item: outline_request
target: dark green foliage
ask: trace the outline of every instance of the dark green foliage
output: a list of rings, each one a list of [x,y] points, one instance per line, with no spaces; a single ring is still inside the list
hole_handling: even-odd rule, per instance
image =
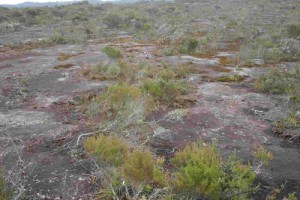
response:
[[[287,26],[287,32],[289,37],[294,38],[296,39],[300,37],[300,24],[291,24]]]
[[[196,39],[192,38],[189,38],[185,39],[180,43],[179,48],[179,52],[182,53],[191,53],[195,51],[197,47],[199,42]]]
[[[103,19],[103,22],[110,28],[118,28],[122,25],[123,21],[122,17],[119,14],[115,13],[111,13],[107,14]]]

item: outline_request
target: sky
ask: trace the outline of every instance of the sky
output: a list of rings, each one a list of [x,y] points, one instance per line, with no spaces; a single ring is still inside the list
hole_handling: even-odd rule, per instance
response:
[[[17,4],[25,2],[57,2],[57,1],[61,2],[74,1],[72,0],[0,0],[0,4]]]

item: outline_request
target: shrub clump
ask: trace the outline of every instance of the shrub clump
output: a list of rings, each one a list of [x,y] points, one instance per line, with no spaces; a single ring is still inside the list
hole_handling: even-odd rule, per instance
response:
[[[111,136],[109,137],[102,135],[100,135],[96,137],[90,137],[85,140],[83,144],[84,145],[84,149],[90,154],[96,156],[98,159],[108,163],[114,166],[118,166],[122,164],[126,159],[128,154],[128,148],[126,144],[119,139]]]
[[[287,111],[286,117],[278,121],[274,122],[274,127],[273,131],[277,134],[282,135],[286,137],[295,137],[295,130],[300,127],[300,116],[299,112],[300,100],[300,67],[299,65],[293,68],[287,70],[283,70],[275,69],[264,75],[263,75],[256,80],[254,86],[258,91],[268,92],[272,94],[279,94],[288,95],[288,99],[286,103],[289,105],[289,109]]]
[[[178,49],[180,53],[191,53],[195,51],[198,46],[198,42],[199,44],[198,40],[197,40],[193,38],[186,38],[188,39],[184,39],[179,45]]]
[[[151,153],[147,151],[142,151],[136,150],[129,155],[123,167],[123,171],[125,175],[125,176],[129,178],[135,182],[140,182],[149,183],[154,182],[158,184],[163,185],[164,183],[164,176],[160,170],[156,167],[156,164],[154,159]]]
[[[171,162],[174,166],[176,170],[174,184],[176,191],[195,195],[196,196],[202,195],[211,199],[220,199],[221,196],[225,196],[234,199],[245,199],[250,193],[255,176],[254,172],[252,172],[249,166],[241,163],[241,161],[237,160],[235,155],[229,157],[227,160],[223,161],[221,157],[213,146],[210,145],[206,146],[200,143],[195,143],[186,146],[186,148],[176,153]]]
[[[97,97],[96,101],[100,102],[102,108],[106,108],[107,112],[109,110],[114,112],[118,112],[119,111],[127,108],[128,103],[130,103],[139,99],[142,98],[142,93],[140,89],[134,86],[130,86],[125,84],[119,84],[115,85],[109,86],[106,92],[98,97]]]
[[[295,67],[285,71],[277,69],[273,70],[266,74],[258,78],[255,83],[254,86],[257,90],[267,92],[274,94],[287,94],[293,96],[297,96],[297,95],[300,90],[300,66]]]
[[[155,79],[148,79],[150,80],[146,80],[142,85],[141,88],[143,92],[144,93],[151,96],[154,100],[159,102],[163,104],[171,106],[175,102],[178,97],[182,95],[187,94],[189,90],[189,86],[188,84],[184,82],[171,80]]]
[[[144,97],[140,88],[134,86],[130,86],[125,84],[117,84],[108,87],[104,93],[94,99],[93,102],[99,105],[98,110],[99,114],[104,118],[102,119],[110,121],[113,120],[119,124],[114,125],[113,129],[120,129],[133,125],[137,125],[143,122],[146,114],[150,111],[152,106],[151,99]]]
[[[220,157],[212,146],[205,147],[199,144],[194,144],[190,145],[187,145],[185,149],[176,153],[175,157],[172,160],[172,164],[178,169],[174,183],[175,187],[180,190],[186,192],[194,192],[208,196],[212,198],[216,198],[220,196],[221,190],[221,184],[219,179],[222,178],[221,161]]]
[[[101,51],[106,54],[109,58],[117,59],[122,57],[122,54],[120,50],[116,48],[110,46],[106,46],[102,48]]]
[[[300,37],[300,24],[291,24],[287,26],[287,32],[289,37],[296,39]]]
[[[240,75],[234,74],[236,75],[229,75],[217,77],[216,80],[222,82],[240,82],[244,80],[245,78],[245,77]]]

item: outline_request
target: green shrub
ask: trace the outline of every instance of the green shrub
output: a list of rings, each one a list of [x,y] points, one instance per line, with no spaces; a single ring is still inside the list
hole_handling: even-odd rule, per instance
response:
[[[160,70],[156,75],[158,79],[159,78],[165,80],[171,80],[175,78],[175,74],[172,70],[168,69],[162,69],[164,70]]]
[[[123,20],[122,16],[118,15],[120,14],[114,13],[108,13],[105,17],[104,15],[103,22],[110,28],[118,28],[123,24]]]
[[[195,51],[197,47],[199,42],[197,42],[199,41],[193,38],[186,38],[188,39],[184,39],[179,45],[178,49],[180,53],[191,53]]]
[[[291,24],[287,26],[287,32],[289,37],[294,38],[296,39],[300,37],[300,24]]]
[[[149,31],[152,27],[153,26],[149,23],[145,23],[142,25],[142,29],[146,31]]]
[[[126,109],[126,107],[129,103],[137,100],[141,98],[142,98],[142,93],[140,89],[134,86],[125,85],[119,84],[115,85],[109,86],[106,92],[98,97],[97,100],[100,104],[101,102],[102,107],[112,110],[117,111],[124,109]]]
[[[176,49],[172,47],[167,47],[169,48],[165,48],[163,51],[163,54],[166,56],[171,56],[175,54],[176,50]]]
[[[50,44],[50,45],[59,44],[66,44],[67,42],[66,38],[63,36],[59,34],[54,34],[54,35],[48,38],[46,42]]]
[[[213,199],[219,199],[221,192],[221,184],[220,179],[222,178],[223,174],[221,167],[221,159],[214,148],[215,147],[209,146],[205,147],[199,143],[195,143],[191,145],[187,145],[185,149],[176,153],[175,157],[171,160],[174,167],[178,169],[174,183],[176,189],[181,191],[201,194],[209,197]]]
[[[294,193],[289,193],[287,199],[288,200],[297,200],[297,198]]]
[[[164,179],[162,172],[155,166],[155,161],[151,153],[147,151],[138,151],[136,150],[129,155],[124,164],[123,169],[125,176],[126,176],[135,182],[139,182],[148,183],[154,182],[163,185],[165,180]]]
[[[292,111],[291,110],[288,114],[288,116],[278,121],[274,122],[274,127],[275,127],[274,131],[278,134],[283,134],[288,130],[294,130],[300,128],[300,114],[298,110],[298,112]],[[287,137],[291,137],[295,136],[296,133],[291,132],[293,131],[288,131],[288,135],[285,136]]]
[[[116,77],[121,73],[120,67],[118,65],[112,64],[114,65],[110,65],[107,69],[107,73],[111,76]]]
[[[285,71],[284,71],[277,69],[273,70],[268,73],[264,75],[263,75],[256,80],[254,86],[257,90],[262,91],[268,92],[274,94],[288,94],[292,96],[297,96],[299,95],[300,85],[300,66],[298,66]]]
[[[192,73],[196,74],[199,73],[196,68],[192,68],[194,67],[187,65],[183,65],[185,66],[176,66],[172,67],[172,70],[175,74],[175,78],[179,79],[184,78],[188,75],[190,74],[194,74]]]
[[[9,192],[6,187],[5,180],[3,176],[3,172],[1,168],[0,169],[0,199],[3,200],[8,200],[13,199],[13,190],[9,190]]]
[[[114,120],[118,121],[118,126],[115,124],[114,128],[122,127],[125,126],[125,127],[143,122],[145,116],[147,112],[151,110],[151,101],[149,98],[145,98],[140,89],[134,86],[130,86],[123,84],[116,84],[118,85],[113,85],[107,88],[105,92],[93,100],[99,105],[99,111],[105,120]]]
[[[223,166],[223,169],[225,176],[223,179],[224,180],[222,184],[222,191],[224,199],[241,200],[247,200],[250,193],[255,192],[255,188],[253,187],[253,183],[256,175],[255,174],[251,169],[250,164],[246,165],[241,162],[241,161],[237,159],[237,158],[235,153],[230,156],[229,156],[225,162],[225,166]]]
[[[212,199],[220,199],[221,197],[227,199],[247,199],[247,197],[253,190],[253,182],[255,178],[255,173],[251,171],[250,165],[245,165],[236,158],[235,154],[231,155],[224,161],[212,145],[205,146],[199,142],[186,146],[186,148],[176,153],[171,162],[174,166],[175,172],[175,179],[173,183],[176,191],[179,193],[195,194],[195,196],[203,195]]]
[[[107,55],[109,57],[114,59],[121,58],[122,56],[122,54],[120,50],[113,47],[107,46],[105,46],[101,51]]]
[[[102,135],[101,135],[94,137],[90,137],[85,140],[83,144],[84,145],[84,149],[90,154],[96,156],[98,159],[108,163],[114,166],[118,166],[122,164],[126,159],[128,154],[128,148],[126,144],[119,139],[115,137],[109,137]]]
[[[189,90],[189,86],[188,84],[184,82],[171,80],[155,79],[155,80],[151,79],[146,81],[142,84],[141,88],[144,93],[149,95],[153,97],[154,100],[167,105],[172,105],[180,95],[186,94]]]
[[[217,77],[216,80],[222,82],[240,82],[244,80],[245,78],[245,77],[240,75],[234,74],[236,75],[228,75]]]
[[[267,165],[269,164],[270,160],[272,160],[273,156],[271,152],[267,151],[263,146],[260,146],[256,147],[256,148],[254,152],[254,155],[262,164]]]

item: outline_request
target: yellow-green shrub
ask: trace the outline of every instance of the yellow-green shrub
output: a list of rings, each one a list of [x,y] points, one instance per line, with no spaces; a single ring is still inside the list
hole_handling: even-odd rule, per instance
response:
[[[238,200],[247,199],[248,195],[254,190],[253,186],[253,182],[255,178],[255,174],[251,169],[249,165],[244,165],[241,161],[237,159],[235,154],[231,155],[224,161],[212,145],[205,146],[199,142],[186,146],[186,148],[176,153],[171,162],[174,166],[175,172],[175,177],[173,183],[174,188],[177,193],[185,193],[197,196],[202,195],[210,198],[211,199],[220,199],[222,196],[226,199],[233,199]]]
[[[102,135],[101,135],[94,137],[90,137],[85,140],[83,144],[85,149],[89,154],[93,155],[99,159],[112,165],[117,166],[121,165],[126,159],[128,154],[128,148],[126,144],[119,139],[115,137],[109,136],[109,137]]]
[[[155,79],[149,79],[144,82],[141,87],[142,91],[146,94],[152,96],[154,100],[167,105],[172,105],[172,104],[179,96],[187,93],[189,89],[189,85],[188,84],[184,82],[171,80]]]
[[[257,159],[261,161],[262,164],[267,165],[269,164],[270,160],[272,160],[273,156],[271,152],[267,151],[263,146],[260,146],[256,147],[256,148],[254,152],[254,155]]]
[[[160,170],[155,166],[155,161],[151,153],[147,151],[137,151],[138,150],[135,151],[129,155],[123,167],[124,175],[132,180],[132,181],[137,182],[142,182],[146,183],[153,182],[163,185],[165,180],[164,181],[164,176]]]
[[[225,176],[223,179],[222,188],[223,192],[223,196],[229,199],[236,200],[247,200],[250,193],[254,191],[256,189],[252,187],[253,182],[255,178],[255,174],[251,169],[249,164],[247,165],[243,164],[240,160],[238,160],[235,153],[234,153],[226,160],[224,168],[225,168]]]
[[[109,46],[106,46],[100,50],[108,56],[108,57],[113,58],[115,59],[123,57],[122,56],[122,54],[120,50],[116,48]]]
[[[128,104],[138,100],[142,98],[142,93],[140,89],[134,86],[131,86],[123,84],[117,84],[108,87],[105,93],[96,98],[96,101],[100,104],[102,111],[107,112],[111,112],[115,113],[120,111],[121,110],[128,109]]]
[[[172,163],[176,169],[178,169],[175,176],[174,185],[177,190],[185,192],[189,192],[201,194],[209,197],[213,199],[218,199],[220,195],[221,191],[221,184],[220,180],[223,176],[221,165],[221,158],[217,153],[213,146],[206,146],[206,147],[199,143],[195,143],[190,145],[187,145],[185,149],[176,153],[175,157],[172,159]]]

